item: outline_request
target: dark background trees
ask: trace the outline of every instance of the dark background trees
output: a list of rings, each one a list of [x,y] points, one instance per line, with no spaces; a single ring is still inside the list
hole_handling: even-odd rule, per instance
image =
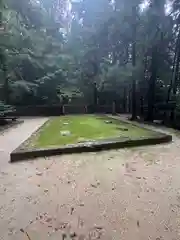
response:
[[[0,78],[1,100],[7,104],[18,105],[36,105],[78,101],[77,99],[83,99],[84,103],[90,104],[94,103],[93,94],[94,83],[96,83],[98,100],[98,104],[111,104],[115,102],[124,112],[131,111],[133,119],[141,115],[148,121],[152,121],[159,115],[174,121],[179,111],[180,65],[180,1],[151,0],[147,2],[142,0],[86,0],[78,1],[62,0],[46,1],[24,0],[18,1],[8,0],[0,1]]]

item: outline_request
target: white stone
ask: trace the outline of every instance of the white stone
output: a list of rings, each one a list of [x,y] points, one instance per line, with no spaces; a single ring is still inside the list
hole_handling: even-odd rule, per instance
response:
[[[69,131],[60,131],[60,134],[63,136],[70,136],[71,134],[71,132]]]

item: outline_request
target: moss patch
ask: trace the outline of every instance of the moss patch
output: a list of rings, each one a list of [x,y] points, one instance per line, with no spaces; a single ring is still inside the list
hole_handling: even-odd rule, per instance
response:
[[[114,119],[109,118],[105,116],[87,115],[79,115],[75,116],[63,116],[55,118],[50,119],[41,129],[24,144],[22,148],[42,148],[51,147],[64,146],[70,144],[74,144],[81,143],[89,141],[96,141],[115,138],[130,139],[130,140],[137,139],[145,138],[150,137],[148,138],[154,137],[158,135],[158,133],[127,123]],[[66,136],[61,135],[63,131],[68,131],[71,133]]]

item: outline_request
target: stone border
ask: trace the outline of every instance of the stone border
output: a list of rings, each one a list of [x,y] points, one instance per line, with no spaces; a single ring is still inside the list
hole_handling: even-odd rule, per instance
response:
[[[172,136],[161,133],[159,133],[159,136],[155,137],[148,138],[144,138],[133,140],[126,139],[122,140],[121,138],[112,140],[99,141],[91,142],[91,144],[87,143],[81,143],[77,144],[67,145],[63,147],[44,149],[21,150],[18,148],[11,153],[10,156],[10,161],[13,162],[29,159],[32,159],[40,157],[46,157],[64,154],[80,153],[85,152],[96,152],[104,150],[117,149],[128,147],[133,147],[150,145],[154,145],[162,143],[166,143],[172,141]]]

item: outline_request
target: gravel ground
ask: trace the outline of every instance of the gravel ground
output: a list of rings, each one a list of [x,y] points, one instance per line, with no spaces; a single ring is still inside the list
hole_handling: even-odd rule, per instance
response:
[[[19,143],[23,141],[35,130],[48,119],[27,119],[24,123],[15,128],[9,130],[4,136],[0,136],[0,159],[1,163],[0,172],[0,239],[7,240],[41,240],[52,239],[57,240],[66,239],[93,240],[97,239],[132,240],[180,240],[180,139],[174,136],[173,143],[155,146],[116,150],[97,153],[87,153],[38,159],[34,161],[27,161],[13,164],[9,163],[9,154]]]

